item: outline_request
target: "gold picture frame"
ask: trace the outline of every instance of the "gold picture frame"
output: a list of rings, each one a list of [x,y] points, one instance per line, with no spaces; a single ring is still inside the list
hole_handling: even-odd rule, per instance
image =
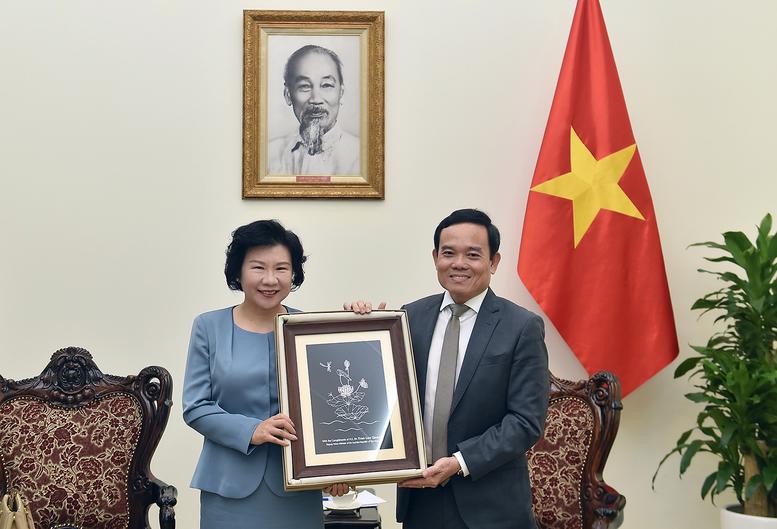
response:
[[[421,475],[426,466],[422,418],[406,312],[402,311],[374,311],[366,316],[349,312],[318,312],[281,314],[276,317],[275,333],[280,410],[292,419],[298,439],[283,448],[284,487],[288,490],[314,489],[336,482],[363,484],[396,482]]]
[[[245,10],[244,19],[243,198],[384,198],[384,13],[368,11],[263,11]]]

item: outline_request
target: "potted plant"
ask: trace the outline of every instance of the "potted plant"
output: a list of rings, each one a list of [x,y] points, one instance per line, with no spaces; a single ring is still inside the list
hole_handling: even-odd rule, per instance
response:
[[[705,405],[698,415],[694,427],[682,433],[675,446],[659,463],[656,473],[672,454],[680,454],[680,476],[684,474],[697,453],[711,453],[719,459],[717,469],[706,477],[701,487],[701,498],[710,497],[714,504],[715,496],[729,489],[733,490],[740,504],[722,510],[722,527],[777,527],[777,384],[777,232],[771,235],[772,219],[768,213],[761,222],[754,243],[743,232],[725,232],[722,243],[705,242],[692,245],[716,250],[716,256],[704,258],[715,265],[716,270],[698,270],[716,277],[723,286],[697,300],[692,307],[703,315],[709,312],[715,316],[716,331],[704,346],[691,346],[698,355],[682,361],[674,373],[675,379],[688,375],[696,390],[684,396],[693,402]]]

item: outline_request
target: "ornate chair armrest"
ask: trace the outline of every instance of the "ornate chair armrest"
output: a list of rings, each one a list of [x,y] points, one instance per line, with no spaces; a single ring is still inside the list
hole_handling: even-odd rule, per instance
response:
[[[603,494],[601,505],[594,509],[594,520],[592,525],[592,529],[615,529],[621,526],[623,519],[623,512],[627,499],[605,484],[607,491]]]
[[[175,529],[175,516],[174,507],[177,503],[177,489],[173,486],[157,480],[155,480],[155,496],[154,501],[160,507],[159,520],[161,529]]]

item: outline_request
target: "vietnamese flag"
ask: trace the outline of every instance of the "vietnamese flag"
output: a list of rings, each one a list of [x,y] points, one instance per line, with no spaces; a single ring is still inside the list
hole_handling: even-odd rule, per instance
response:
[[[598,0],[579,0],[528,198],[517,270],[525,285],[589,373],[601,370],[613,371],[620,380],[625,396],[669,363],[678,355],[678,344],[654,209],[638,148],[633,135],[609,40]]]

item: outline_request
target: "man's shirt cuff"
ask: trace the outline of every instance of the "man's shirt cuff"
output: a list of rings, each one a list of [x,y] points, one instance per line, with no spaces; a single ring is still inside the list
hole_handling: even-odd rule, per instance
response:
[[[460,465],[462,472],[463,476],[465,477],[469,475],[469,471],[467,466],[464,460],[463,456],[459,450],[452,455],[456,458]]]

